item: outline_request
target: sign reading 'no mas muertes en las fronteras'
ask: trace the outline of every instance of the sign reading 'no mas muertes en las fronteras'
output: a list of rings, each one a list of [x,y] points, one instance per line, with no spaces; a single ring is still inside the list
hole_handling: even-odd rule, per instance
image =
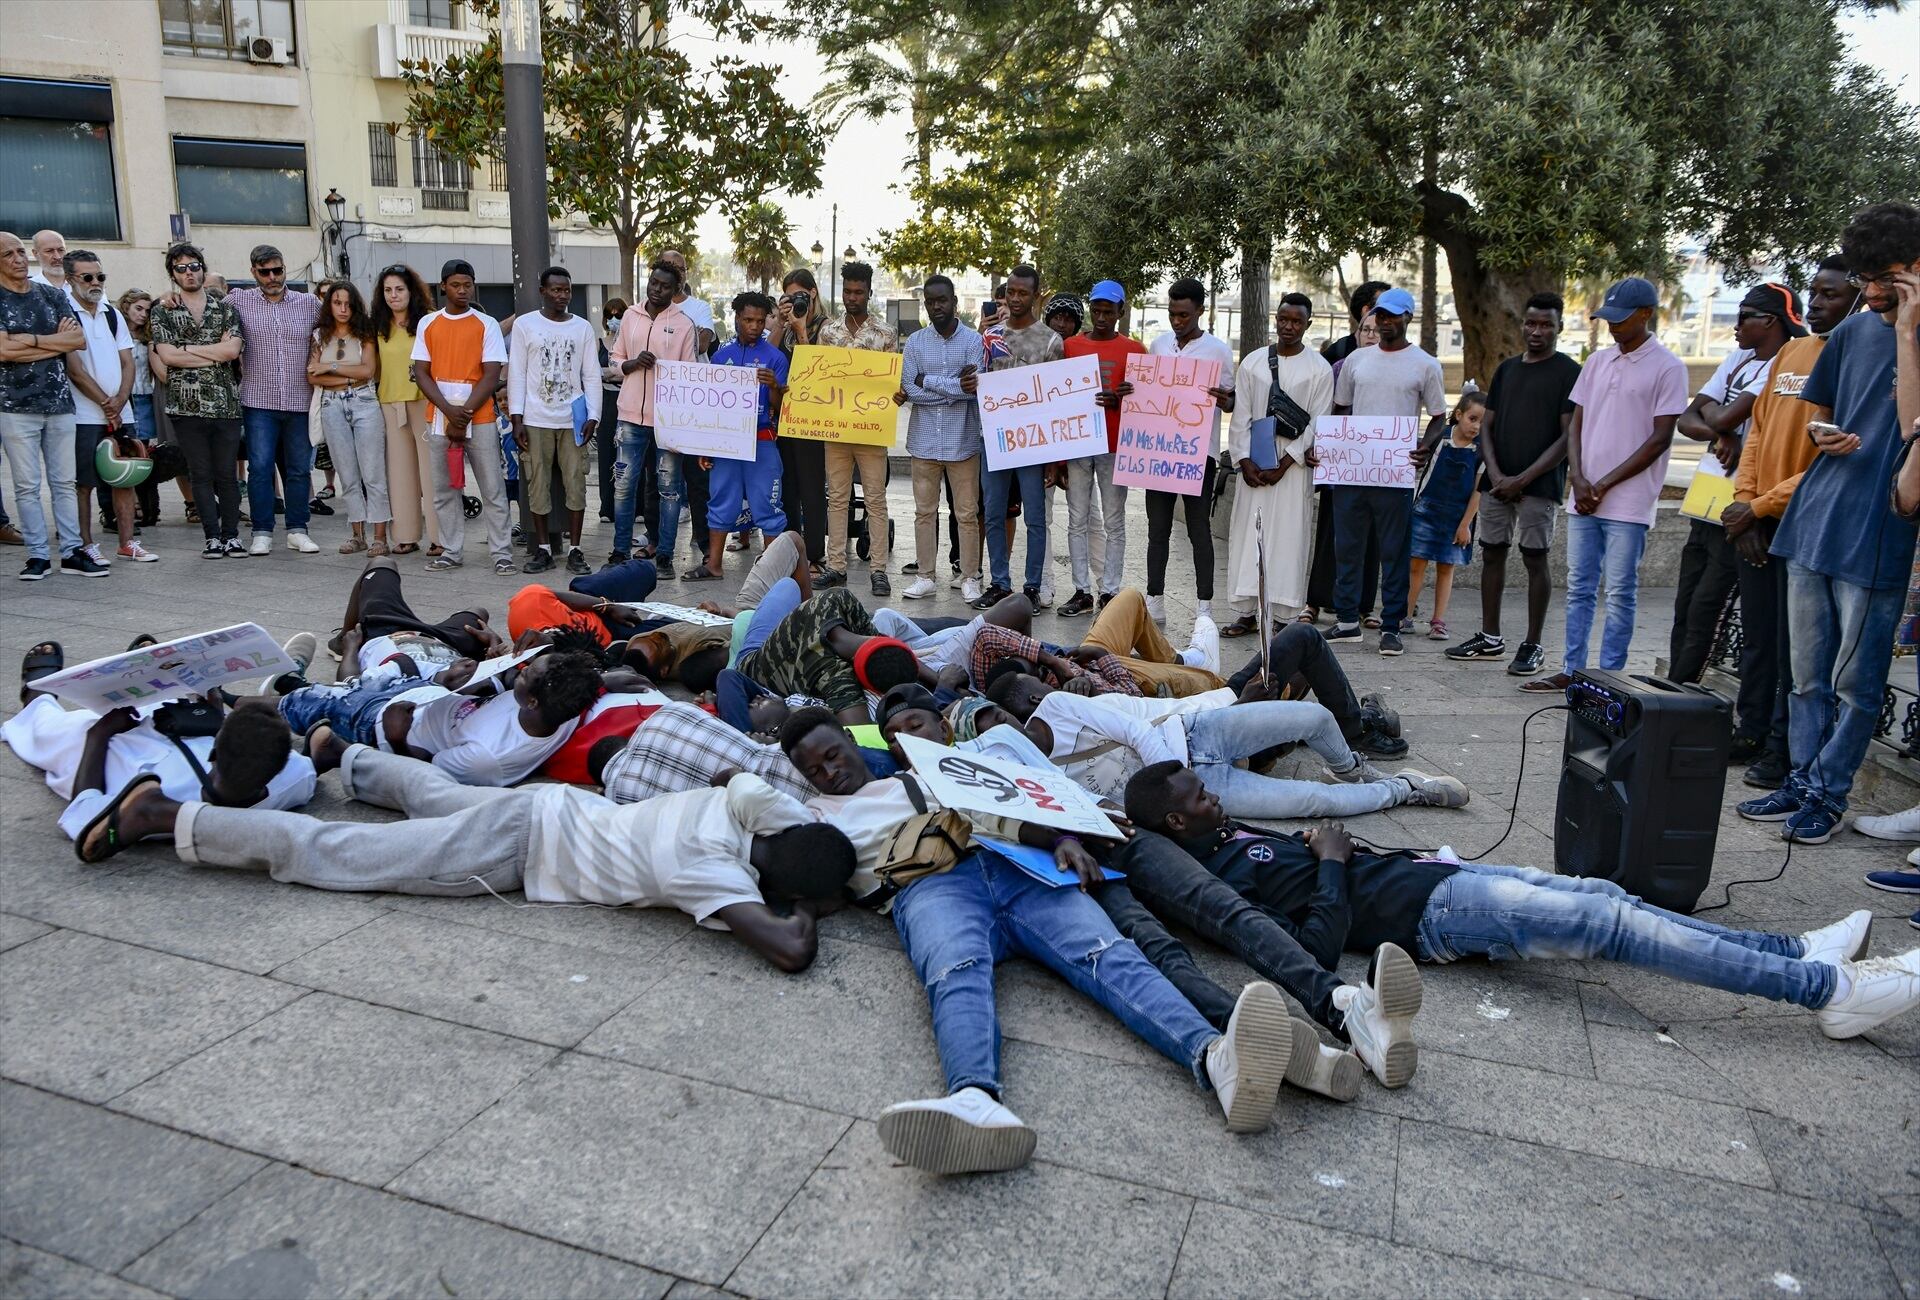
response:
[[[995,471],[1039,464],[1048,464],[1107,452],[1105,416],[1095,400],[1102,387],[1097,357],[1085,356],[978,375],[976,396],[980,410],[987,468]]]
[[[716,365],[700,362],[658,360],[654,366],[655,434],[659,445],[666,450],[720,459],[753,460],[757,453],[759,386],[756,367]]]
[[[1419,417],[1363,416],[1319,416],[1315,426],[1314,451],[1318,460],[1313,476],[1315,485],[1414,489],[1417,476],[1411,457],[1419,438]]]
[[[901,355],[891,352],[802,344],[795,348],[779,425],[779,435],[842,443],[893,446],[900,422],[893,396],[901,385]]]
[[[1203,490],[1207,460],[1211,457],[1217,402],[1208,390],[1219,382],[1218,361],[1138,353],[1127,357],[1124,378],[1134,389],[1122,402],[1114,467],[1114,484],[1196,496]]]

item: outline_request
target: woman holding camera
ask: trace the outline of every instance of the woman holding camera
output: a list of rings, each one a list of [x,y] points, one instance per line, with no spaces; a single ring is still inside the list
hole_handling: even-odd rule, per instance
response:
[[[826,510],[825,444],[815,439],[779,437],[778,443],[782,461],[782,499],[789,523],[803,534],[809,563],[817,580],[825,572]],[[805,267],[793,269],[783,280],[770,340],[791,359],[794,347],[817,341],[819,328],[826,318],[814,275]]]

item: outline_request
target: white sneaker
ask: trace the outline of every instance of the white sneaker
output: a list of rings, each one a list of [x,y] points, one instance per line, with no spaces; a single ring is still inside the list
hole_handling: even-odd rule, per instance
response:
[[[1906,860],[1909,866],[1920,867],[1920,847],[1910,851]]]
[[[1019,1118],[984,1091],[970,1086],[944,1098],[898,1103],[885,1108],[878,1120],[879,1137],[887,1151],[904,1164],[933,1173],[948,1174],[1002,1171],[1022,1167],[1032,1156],[1037,1136]]]
[[[1217,675],[1220,670],[1220,631],[1214,620],[1204,612],[1196,618],[1190,642],[1189,650],[1197,654],[1198,662],[1193,664]]]
[[[964,602],[970,605],[981,597],[983,591],[980,581],[976,578],[966,578],[961,585],[961,597]]]
[[[1365,1070],[1356,1053],[1320,1042],[1312,1024],[1296,1017],[1293,1021],[1290,1058],[1285,1075],[1285,1081],[1300,1089],[1343,1102],[1350,1101],[1357,1096]]]
[[[320,549],[304,531],[290,531],[287,535],[287,548],[300,553],[317,553]],[[266,552],[255,552],[262,554]],[[269,539],[269,548],[271,544]]]
[[[1148,615],[1157,625],[1164,626],[1166,620],[1163,597],[1149,594],[1144,598]]]
[[[1206,1070],[1231,1132],[1245,1133],[1261,1131],[1269,1125],[1292,1052],[1293,1024],[1278,989],[1262,980],[1247,984],[1238,999],[1224,1034],[1215,1040],[1206,1051]]]
[[[1408,768],[1394,774],[1407,782],[1411,790],[1407,802],[1411,806],[1454,808],[1465,807],[1470,799],[1470,790],[1459,779],[1449,775],[1436,777]]]
[[[925,577],[918,577],[901,592],[903,599],[915,600],[929,598],[936,594],[936,586],[932,579]]]
[[[1845,993],[1835,997],[1815,1015],[1821,1032],[1831,1040],[1856,1037],[1920,1004],[1920,948],[1899,955],[1842,963],[1840,970],[1849,983]]]
[[[98,543],[88,543],[82,549],[85,554],[97,564],[110,567],[112,561],[109,555],[103,553]]]
[[[1858,832],[1873,838],[1892,841],[1913,842],[1920,841],[1920,804],[1897,813],[1856,817],[1852,827]]]
[[[1803,948],[1800,960],[1833,965],[1858,960],[1865,956],[1870,942],[1873,915],[1870,910],[1860,909],[1830,925],[1807,932],[1799,937]]]
[[[1356,1054],[1371,1073],[1387,1088],[1400,1088],[1412,1078],[1417,1066],[1417,1048],[1410,1027],[1421,1006],[1422,988],[1419,973],[1412,959],[1399,947],[1388,942],[1376,949],[1368,984],[1341,986],[1333,995],[1334,1006],[1344,1014],[1344,1027]]]
[[[1196,601],[1196,614],[1201,617],[1211,619],[1211,601],[1202,599]]]
[[[253,532],[248,550],[248,554],[253,557],[263,557],[269,555],[273,548],[273,537],[271,533]],[[289,545],[292,545],[292,534],[289,534]]]

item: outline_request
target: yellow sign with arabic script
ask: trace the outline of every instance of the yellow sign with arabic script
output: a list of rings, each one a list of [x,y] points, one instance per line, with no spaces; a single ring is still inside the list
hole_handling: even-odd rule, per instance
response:
[[[802,344],[795,348],[778,432],[782,436],[855,444],[893,446],[899,425],[893,394],[901,388],[902,359],[899,353]]]

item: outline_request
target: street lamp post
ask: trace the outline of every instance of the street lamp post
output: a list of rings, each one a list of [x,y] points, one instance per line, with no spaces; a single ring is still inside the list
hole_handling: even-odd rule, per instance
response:
[[[332,248],[332,264],[328,269],[344,275],[349,273],[342,229],[347,200],[333,186],[322,201],[329,223],[325,242]]]
[[[829,310],[837,312],[838,276],[838,266],[830,270]],[[832,211],[829,248],[837,242],[837,203],[833,203]]]
[[[514,298],[518,312],[538,309],[537,278],[550,255],[546,153],[543,114],[541,23],[543,4],[538,0],[503,0],[500,10],[503,85],[505,96],[505,141],[511,226]]]

